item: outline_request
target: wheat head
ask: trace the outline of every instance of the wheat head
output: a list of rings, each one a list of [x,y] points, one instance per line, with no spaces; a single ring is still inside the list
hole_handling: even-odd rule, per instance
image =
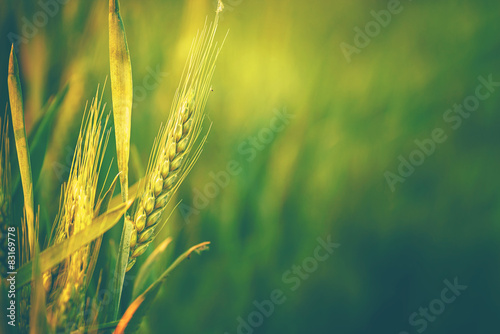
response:
[[[105,131],[108,122],[109,116],[105,118],[104,125],[102,121],[104,108],[98,91],[89,109],[86,108],[70,172],[69,180],[63,189],[63,196],[51,243],[56,244],[85,229],[91,224],[94,217],[94,208],[96,201],[97,185],[99,173],[102,163],[103,154],[109,138],[109,132]],[[85,292],[95,263],[94,258],[98,255],[100,240],[83,247],[72,254],[68,254],[68,259],[57,268],[55,280],[50,272],[44,273],[44,284],[49,285],[53,280],[54,287],[46,289],[52,291],[49,298],[52,316],[51,325],[59,328],[65,324],[74,324],[73,329],[78,327],[83,318],[78,316],[84,310]]]
[[[222,9],[221,2],[214,21],[210,26],[206,26],[193,42],[180,84],[175,96],[167,125],[161,128],[157,137],[151,153],[146,175],[138,193],[137,203],[131,217],[133,224],[133,229],[130,244],[130,250],[127,271],[131,269],[139,256],[144,253],[159,231],[157,227],[164,210],[175,192],[192,167],[200,153],[204,140],[195,149],[196,143],[201,131],[201,127],[204,117],[204,108],[211,88],[210,82],[214,72],[216,60],[220,50],[214,42],[214,38],[218,25],[219,13]]]

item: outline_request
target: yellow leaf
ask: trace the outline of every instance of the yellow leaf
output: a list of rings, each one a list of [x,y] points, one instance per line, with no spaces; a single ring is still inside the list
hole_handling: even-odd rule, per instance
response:
[[[131,123],[131,116],[133,97],[133,88],[131,64],[124,26],[119,11],[119,0],[109,0],[109,42],[110,74],[111,82],[113,111],[117,152],[117,160],[119,169],[121,173],[120,177],[122,201],[128,200],[128,170],[130,139]]]
[[[19,165],[24,196],[24,202],[26,214],[26,221],[30,254],[34,253],[34,207],[32,179],[31,164],[28,144],[25,127],[23,103],[22,90],[20,84],[18,62],[14,50],[14,46],[12,45],[9,62],[8,75],[8,86],[13,128]]]

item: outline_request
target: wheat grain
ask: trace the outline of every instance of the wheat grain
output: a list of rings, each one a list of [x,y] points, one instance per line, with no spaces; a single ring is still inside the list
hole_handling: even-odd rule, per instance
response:
[[[160,130],[151,154],[149,164],[143,184],[139,192],[138,200],[133,217],[134,228],[131,236],[129,260],[127,270],[131,269],[139,256],[144,253],[158,232],[157,225],[168,203],[179,186],[190,170],[199,155],[203,142],[193,151],[194,146],[199,136],[204,115],[204,109],[210,90],[210,82],[214,72],[216,60],[220,49],[214,41],[214,37],[218,26],[219,14],[223,7],[220,3],[215,20],[209,27],[206,26],[193,43],[183,75],[172,106],[171,114],[166,127]]]

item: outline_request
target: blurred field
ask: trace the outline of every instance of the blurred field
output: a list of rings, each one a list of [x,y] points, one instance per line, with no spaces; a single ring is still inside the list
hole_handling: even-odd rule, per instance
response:
[[[282,290],[286,298],[252,333],[416,333],[424,326],[409,324],[409,317],[439,297],[446,281],[456,278],[468,288],[425,326],[425,333],[493,333],[500,310],[500,189],[499,166],[500,87],[454,130],[443,118],[445,111],[474,93],[480,76],[500,82],[500,3],[493,1],[402,1],[402,11],[348,62],[339,46],[342,42],[354,44],[354,27],[362,28],[373,19],[369,11],[386,9],[389,1],[314,1],[284,0],[268,1],[228,0],[218,36],[220,42],[230,30],[217,65],[207,109],[212,126],[203,154],[177,195],[182,209],[175,211],[163,233],[175,237],[171,254],[177,254],[196,242],[211,240],[211,251],[192,258],[171,275],[142,331],[153,333],[238,333],[238,317],[246,318],[257,309],[253,302],[268,299],[274,289]],[[52,223],[59,203],[47,202],[65,180],[85,103],[109,74],[107,22],[107,1],[68,0],[26,43],[20,43],[19,54],[28,129],[36,120],[45,102],[70,82],[69,91],[52,133],[50,151],[34,195],[41,206],[41,219]],[[130,48],[135,88],[132,139],[142,166],[132,165],[132,183],[146,166],[153,141],[161,122],[166,120],[192,39],[216,7],[216,0],[142,1],[121,0],[121,9]],[[6,82],[10,31],[22,35],[24,22],[43,9],[36,1],[2,0],[0,7],[0,107],[8,101]],[[400,155],[407,158],[416,147],[414,141],[428,139],[435,128],[442,128],[448,138],[402,183],[397,184],[393,193],[384,176],[385,171],[397,172]],[[319,239],[329,237],[341,246],[292,291],[281,276],[313,255]],[[269,130],[278,110],[292,115],[280,131]],[[230,161],[238,170],[217,186],[212,176],[228,170]],[[105,167],[115,155],[115,142],[111,135]],[[108,81],[105,99],[110,107],[111,95]],[[158,272],[170,259],[164,258],[158,265]],[[103,251],[112,252],[112,246],[105,245]],[[110,173],[116,173],[116,159]]]

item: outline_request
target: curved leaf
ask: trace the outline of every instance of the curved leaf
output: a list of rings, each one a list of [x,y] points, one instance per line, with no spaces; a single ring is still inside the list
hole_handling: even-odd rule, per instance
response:
[[[159,291],[163,282],[164,282],[169,274],[184,260],[189,257],[194,252],[200,253],[200,252],[208,249],[208,245],[211,242],[204,242],[192,247],[176,259],[173,264],[168,267],[156,281],[147,288],[145,292],[138,296],[131,304],[120,321],[114,333],[119,334],[124,333],[126,327],[130,332],[136,331],[139,327],[141,322]]]
[[[96,218],[92,223],[92,224],[80,232],[75,234],[66,240],[47,249],[40,253],[40,272],[45,272],[61,262],[70,254],[99,237],[115,225],[125,213],[132,203],[132,201],[128,201],[110,210]],[[32,265],[30,261],[18,270],[17,279],[17,286],[21,287],[30,282],[32,278]]]
[[[108,310],[110,313],[105,314],[113,314],[112,320],[116,320],[118,317],[121,297],[125,275],[127,270],[128,258],[130,247],[131,234],[133,229],[133,224],[131,220],[125,217],[123,231],[122,230],[121,238],[117,260],[115,268],[115,273],[112,286],[112,292],[111,296],[112,300],[108,305]]]
[[[169,237],[158,246],[154,250],[149,256],[146,261],[142,264],[137,275],[134,280],[134,284],[132,296],[133,300],[146,290],[149,281],[148,279],[152,272],[153,266],[159,255],[160,255],[166,250],[167,246],[171,243],[172,239],[173,238]]]

